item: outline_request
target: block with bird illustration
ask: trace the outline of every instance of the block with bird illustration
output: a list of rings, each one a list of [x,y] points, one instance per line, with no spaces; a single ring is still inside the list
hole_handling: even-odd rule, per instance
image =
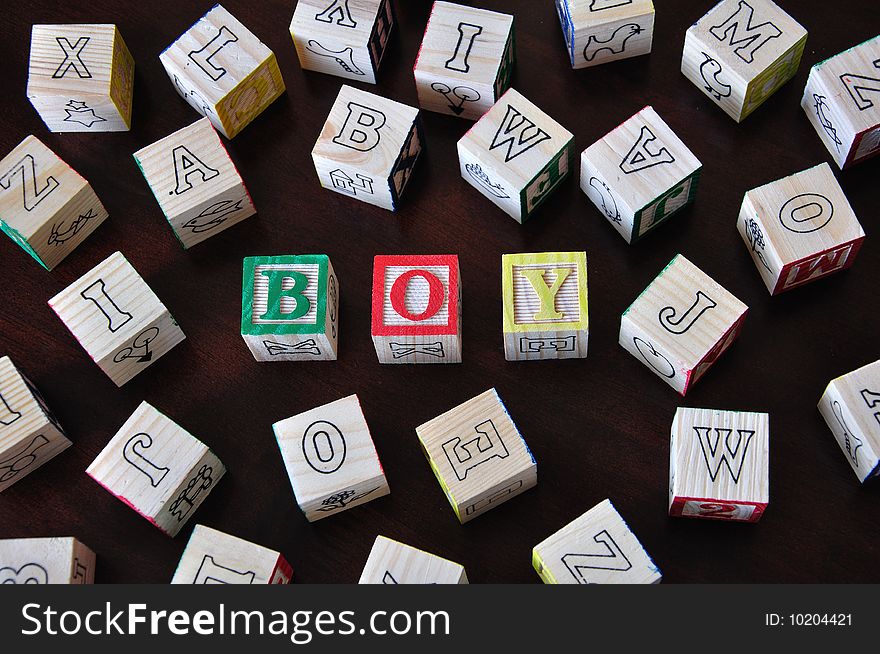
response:
[[[573,68],[578,69],[651,53],[653,36],[655,11],[652,0],[556,0],[556,6],[568,54]]]

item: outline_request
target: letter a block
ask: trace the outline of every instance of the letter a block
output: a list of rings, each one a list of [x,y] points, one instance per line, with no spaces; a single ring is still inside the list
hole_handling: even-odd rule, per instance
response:
[[[468,584],[464,566],[443,558],[379,535],[375,541],[358,583],[363,584],[410,584],[414,585],[443,584]]]
[[[93,584],[94,579],[96,555],[93,551],[73,537],[55,537],[53,538],[29,538],[0,540],[0,585],[50,584],[57,585]]]
[[[808,34],[803,27],[771,0],[723,0],[686,31],[681,68],[683,74],[737,122],[741,122],[777,90],[797,73]]]
[[[422,448],[459,521],[463,524],[531,488],[537,484],[537,466],[533,456],[497,393],[493,388],[415,429]]]
[[[758,523],[769,502],[769,414],[763,413],[686,408],[678,408],[674,418],[671,435],[669,499],[669,516],[689,517]]]
[[[651,53],[655,13],[652,0],[556,0],[556,6],[572,68],[578,69]]]
[[[509,89],[498,101],[457,143],[461,176],[482,194],[520,223],[525,222],[537,208],[568,175],[571,167],[574,149],[574,136],[514,89]]]
[[[852,266],[866,235],[827,162],[820,165],[749,191],[745,195],[738,220],[737,227],[771,296]]]
[[[337,359],[339,307],[339,284],[328,257],[324,255],[284,255],[251,257],[244,258],[241,335],[257,361],[316,361]]]
[[[679,253],[622,315],[619,344],[683,396],[739,335],[747,310],[745,305]]]
[[[160,60],[179,95],[185,99],[198,113],[209,118],[213,125],[228,138],[233,138],[284,92],[285,87],[274,53],[223,7],[219,3],[160,54]]]
[[[372,336],[379,363],[461,363],[461,282],[457,255],[379,255],[374,258],[372,302]]]
[[[169,536],[174,537],[191,517],[226,471],[225,467],[207,446],[148,403],[143,402],[86,470],[87,474],[112,494]]]

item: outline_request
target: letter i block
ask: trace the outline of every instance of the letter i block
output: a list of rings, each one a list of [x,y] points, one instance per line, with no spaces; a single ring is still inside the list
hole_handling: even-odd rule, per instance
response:
[[[57,585],[94,584],[94,578],[96,557],[93,551],[73,537],[55,537],[53,538],[29,538],[0,540],[0,585],[50,584]]]
[[[511,87],[498,101],[457,143],[461,175],[465,180],[519,223],[523,223],[568,175],[572,164],[574,141],[573,135]]]
[[[619,344],[683,396],[739,335],[748,308],[735,297],[679,253],[622,315]]]
[[[651,53],[655,13],[652,0],[556,0],[556,6],[572,68],[578,69]]]
[[[363,584],[412,584],[416,585],[439,584],[468,584],[464,566],[443,558],[379,535],[375,541],[358,583]]]
[[[771,0],[723,0],[686,31],[681,68],[683,75],[737,122],[741,122],[777,90],[797,73],[808,34],[803,27]]]
[[[221,5],[217,4],[165,50],[160,55],[160,60],[179,95],[185,99],[198,113],[209,118],[213,125],[228,138],[233,138],[283,93],[285,88],[274,53]]]
[[[669,516],[689,517],[746,522],[758,522],[769,502],[769,414],[763,413],[686,408],[678,408],[674,418],[671,436],[669,497]]]
[[[745,195],[738,220],[737,227],[768,290],[773,296],[852,266],[866,235],[827,162],[820,165],[749,191]]]
[[[250,257],[244,258],[241,335],[257,361],[317,361],[337,359],[339,305],[339,283],[329,259],[326,255],[284,255]]]
[[[422,448],[459,521],[463,524],[531,488],[537,484],[537,463],[497,393],[493,388],[426,423],[416,428]]]
[[[462,359],[461,320],[461,286],[458,255],[379,255],[374,258],[372,301],[372,336],[379,363],[460,363]]]
[[[169,536],[175,537],[226,472],[224,465],[206,445],[146,402],[142,403],[86,470],[87,474],[113,495]]]
[[[116,252],[50,300],[49,305],[100,368],[120,387],[185,339],[185,335],[164,305],[121,253]]]

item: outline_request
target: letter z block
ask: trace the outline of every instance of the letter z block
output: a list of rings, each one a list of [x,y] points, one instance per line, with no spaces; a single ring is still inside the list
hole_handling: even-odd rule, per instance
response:
[[[54,537],[52,538],[28,538],[0,540],[0,585],[52,584],[57,585],[94,584],[94,578],[96,557],[93,551],[73,537]]]
[[[358,583],[363,584],[411,584],[415,585],[442,584],[468,584],[464,566],[443,558],[379,535],[375,541]]]
[[[578,69],[651,53],[655,13],[652,0],[556,0],[556,6],[572,68]]]

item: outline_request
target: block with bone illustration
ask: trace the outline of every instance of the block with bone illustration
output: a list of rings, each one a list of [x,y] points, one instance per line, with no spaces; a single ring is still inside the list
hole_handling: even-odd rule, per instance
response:
[[[52,537],[48,538],[25,538],[0,540],[0,585],[73,585],[94,583],[96,556],[91,549],[75,538],[71,537]]]
[[[376,538],[358,583],[367,584],[403,585],[408,584],[468,584],[464,566],[441,557],[380,535]]]
[[[556,6],[567,50],[573,68],[578,69],[651,53],[655,13],[652,0],[556,0]]]

